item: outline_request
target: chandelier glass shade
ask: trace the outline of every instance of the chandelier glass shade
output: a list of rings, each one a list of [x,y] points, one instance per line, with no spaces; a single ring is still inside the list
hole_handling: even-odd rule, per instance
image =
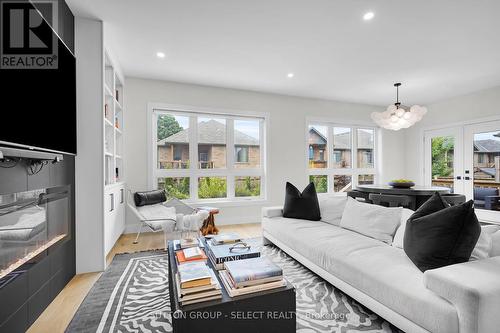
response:
[[[398,89],[401,83],[397,83],[393,85],[397,88],[397,94],[396,103],[389,105],[386,111],[380,112],[373,112],[371,115],[372,120],[378,125],[383,128],[397,131],[403,128],[408,128],[420,121],[427,112],[427,108],[417,105],[411,107],[406,109],[402,107],[399,101],[399,93]]]

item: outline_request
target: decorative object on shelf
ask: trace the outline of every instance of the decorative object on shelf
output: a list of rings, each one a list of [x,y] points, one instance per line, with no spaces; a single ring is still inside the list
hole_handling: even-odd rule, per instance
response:
[[[399,130],[403,128],[408,128],[420,121],[427,112],[427,108],[417,105],[411,107],[406,109],[402,107],[399,101],[399,88],[401,85],[401,83],[395,83],[394,85],[397,91],[396,98],[396,103],[389,105],[386,111],[382,112],[373,112],[371,115],[372,120],[378,125],[386,129],[395,130]]]
[[[415,184],[412,180],[402,179],[397,179],[389,182],[389,185],[395,188],[410,188],[414,186],[415,186]]]

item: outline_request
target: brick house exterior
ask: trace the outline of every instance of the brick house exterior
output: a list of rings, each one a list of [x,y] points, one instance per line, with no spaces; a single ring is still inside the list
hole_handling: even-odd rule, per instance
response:
[[[323,134],[313,127],[309,129],[308,143],[309,145],[309,165],[313,168],[326,168],[328,159],[327,139]],[[347,132],[334,135],[333,141],[333,157],[334,167],[339,168],[352,167],[351,162],[352,145],[351,144],[351,132]],[[358,133],[358,145],[357,152],[358,166],[368,167],[370,164],[373,168],[373,149],[374,145],[373,138],[373,134],[360,130]]]
[[[227,159],[226,138],[226,125],[215,120],[199,122],[198,127],[198,167],[203,169],[210,168],[225,168]],[[189,168],[189,152],[188,129],[185,129],[157,142],[158,168],[169,169]],[[235,168],[251,168],[260,166],[260,149],[259,140],[240,131],[234,129],[235,150],[234,154]]]

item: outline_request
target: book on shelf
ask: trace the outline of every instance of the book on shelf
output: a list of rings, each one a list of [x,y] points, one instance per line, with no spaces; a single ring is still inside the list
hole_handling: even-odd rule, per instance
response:
[[[235,261],[228,261],[224,263],[224,267],[229,275],[234,286],[237,288],[275,281],[282,279],[283,274],[282,269],[275,264],[269,259],[265,257],[260,257],[256,258],[253,258]]]
[[[213,245],[218,245],[225,244],[234,243],[238,242],[242,240],[240,236],[236,233],[222,233],[224,234],[219,234],[212,237],[211,241]]]
[[[203,262],[190,262],[178,266],[178,268],[180,283],[181,288],[197,287],[198,286],[209,285],[211,282],[211,276],[209,267]]]
[[[286,286],[286,280],[282,278],[280,280],[241,288],[237,288],[232,285],[229,275],[225,269],[219,272],[223,284],[227,292],[230,297],[234,297],[253,293],[280,288]]]
[[[259,240],[255,239],[256,240],[249,240],[244,243],[249,246],[245,248],[236,248],[234,244],[229,244],[219,245],[215,246],[207,242],[206,250],[206,254],[216,269],[219,270],[224,269],[224,262],[260,257],[260,252],[258,248]]]
[[[176,251],[175,254],[178,266],[179,265],[180,265],[191,262],[206,262],[208,258],[201,248],[200,250],[197,246],[196,248],[192,248],[181,250]],[[188,251],[188,255],[191,252],[187,250],[192,250],[193,249],[198,249],[200,254],[198,255],[191,255],[188,257],[186,257],[186,251]]]

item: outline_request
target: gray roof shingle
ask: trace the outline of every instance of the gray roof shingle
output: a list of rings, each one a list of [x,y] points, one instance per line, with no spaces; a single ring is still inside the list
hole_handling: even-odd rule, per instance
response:
[[[344,132],[346,133],[334,134],[334,149],[352,149],[350,139],[351,141],[351,132]],[[374,145],[373,142],[373,132],[369,132],[362,129],[358,131],[358,147],[361,149],[372,149]],[[309,131],[310,134],[309,139],[309,144],[326,144],[326,138],[317,130],[312,126]]]
[[[211,119],[212,120],[204,121],[198,123],[198,129],[199,143],[204,144],[226,144],[226,125],[215,120]],[[188,129],[184,129],[164,139],[158,141],[156,145],[162,145],[170,143],[188,143]],[[259,140],[238,130],[234,130],[234,140],[236,145],[259,145]]]
[[[474,143],[475,151],[482,152],[500,152],[500,140],[487,139],[485,140],[475,140]]]

